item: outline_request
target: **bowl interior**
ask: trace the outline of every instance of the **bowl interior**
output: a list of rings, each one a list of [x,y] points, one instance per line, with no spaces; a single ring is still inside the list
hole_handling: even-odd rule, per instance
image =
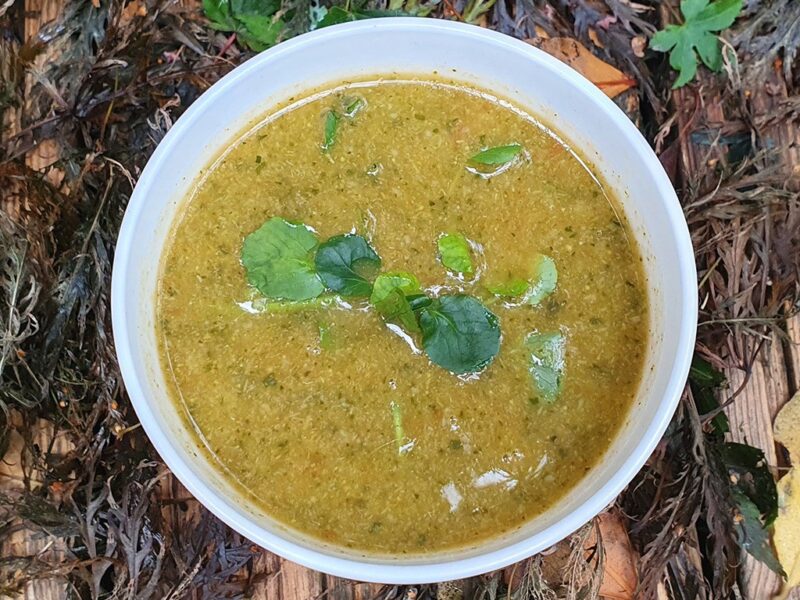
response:
[[[137,186],[124,219],[114,266],[112,301],[115,339],[124,379],[141,422],[160,454],[187,488],[218,516],[254,541],[306,566],[355,579],[400,583],[432,581],[462,577],[498,568],[545,548],[569,534],[608,504],[643,464],[665,429],[683,387],[692,351],[696,318],[695,275],[690,241],[675,194],[655,156],[627,118],[590,83],[554,59],[516,40],[475,27],[431,20],[405,18],[365,21],[322,30],[291,40],[247,62],[205,93],[175,125],[152,157]],[[423,77],[433,74],[475,85],[509,100],[543,120],[586,157],[609,186],[616,191],[644,256],[651,307],[651,334],[641,391],[621,432],[603,460],[553,508],[511,533],[467,548],[421,556],[401,557],[369,556],[327,545],[282,526],[236,492],[199,450],[168,396],[159,363],[155,333],[155,296],[160,256],[181,203],[201,170],[251,122],[277,104],[322,85],[375,75],[415,75]]]

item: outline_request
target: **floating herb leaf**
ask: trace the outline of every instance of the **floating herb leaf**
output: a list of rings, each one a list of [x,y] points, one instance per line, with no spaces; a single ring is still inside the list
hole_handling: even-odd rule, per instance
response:
[[[348,118],[352,118],[366,106],[366,102],[363,98],[359,97],[348,97],[343,100],[344,110],[344,115]]]
[[[684,25],[669,25],[663,30],[656,33],[651,40],[650,46],[653,50],[670,53],[670,65],[680,73],[672,88],[680,87],[691,81],[696,75],[698,64],[697,55],[711,71],[720,71],[722,67],[722,55],[719,42],[713,32],[718,32],[731,26],[742,10],[743,0],[717,0],[712,3],[707,0],[682,0],[681,8],[684,18]]]
[[[500,329],[497,317],[491,312],[476,298],[464,295],[450,295],[435,299],[427,306],[420,309],[419,318],[423,336],[422,344],[425,351],[432,362],[456,374],[460,374],[480,371],[489,364],[498,352],[500,344]]]
[[[534,259],[532,269],[532,276],[530,281],[525,281],[521,279],[513,279],[508,282],[488,285],[487,289],[496,296],[515,298],[522,298],[524,302],[535,306],[539,305],[545,298],[555,291],[558,279],[558,273],[554,260],[550,257],[543,255],[537,255]]]
[[[328,152],[335,143],[340,121],[339,115],[333,110],[329,110],[325,117],[323,142],[321,147],[324,152]]]
[[[466,237],[461,234],[455,233],[449,233],[439,237],[437,243],[440,259],[443,265],[448,269],[456,273],[471,276],[474,271],[469,243]]]
[[[560,332],[543,333],[535,332],[528,335],[525,340],[525,346],[530,355],[530,364],[529,369],[539,398],[546,403],[551,403],[555,401],[561,390],[565,359],[565,347],[566,337]]]
[[[364,237],[352,234],[334,236],[320,245],[316,255],[315,263],[318,274],[325,286],[343,296],[356,297],[369,297],[372,291],[372,286],[366,277],[377,271],[381,263],[380,258]]]
[[[403,272],[390,272],[378,275],[373,285],[370,302],[386,321],[400,324],[406,331],[417,332],[419,328],[415,314],[407,297],[419,295],[421,291],[419,282],[414,275]]]
[[[241,261],[246,270],[248,282],[268,298],[298,301],[311,299],[318,296],[324,291],[324,287],[314,268],[311,256],[318,243],[317,236],[303,224],[291,223],[279,217],[274,217],[245,238],[241,253]]]
[[[492,166],[501,165],[511,162],[522,152],[522,145],[514,143],[507,145],[494,147],[485,149],[472,156],[469,160],[471,164]]]
[[[555,290],[557,283],[558,275],[555,263],[551,257],[543,255],[539,255],[535,258],[533,267],[534,273],[534,278],[531,287],[525,296],[526,302],[535,306],[540,304],[542,300],[551,294]]]
[[[497,296],[515,298],[523,296],[528,290],[530,285],[528,281],[521,279],[513,279],[507,282],[487,285],[487,289],[493,294]]]

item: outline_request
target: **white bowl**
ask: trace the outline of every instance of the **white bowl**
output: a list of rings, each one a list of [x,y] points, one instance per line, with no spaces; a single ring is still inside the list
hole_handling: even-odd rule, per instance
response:
[[[310,568],[357,580],[390,583],[423,583],[466,577],[503,567],[543,550],[569,535],[613,501],[643,465],[666,429],[683,389],[693,351],[697,308],[695,267],[689,234],[676,195],[656,156],[625,114],[592,84],[559,61],[525,43],[479,27],[432,19],[389,18],[356,22],[315,31],[283,43],[241,65],[202,95],[176,123],[152,155],[133,193],[123,221],[115,256],[112,287],[113,330],[120,366],[129,395],[145,431],[167,465],[193,495],[224,522],[259,545]],[[236,491],[200,451],[168,395],[159,363],[155,330],[155,296],[161,253],[183,200],[201,170],[254,119],[282,101],[322,85],[370,75],[427,75],[435,73],[497,93],[544,120],[588,158],[622,203],[644,257],[651,305],[651,334],[643,383],[622,431],[596,467],[548,511],[514,531],[468,548],[419,556],[373,557],[323,543],[279,524]]]

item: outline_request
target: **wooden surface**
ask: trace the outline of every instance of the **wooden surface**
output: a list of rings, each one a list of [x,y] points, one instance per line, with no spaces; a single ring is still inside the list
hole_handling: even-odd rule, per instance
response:
[[[743,392],[728,410],[731,426],[731,438],[758,446],[763,449],[771,465],[778,465],[776,449],[772,431],[772,421],[777,411],[800,386],[800,315],[788,323],[789,340],[773,339],[754,366]],[[308,570],[262,550],[253,565],[253,574],[261,576],[253,592],[253,599],[310,600],[324,597],[336,600],[369,600],[380,593],[382,586],[352,582]],[[196,503],[175,479],[169,474],[162,483],[159,494],[164,501],[162,512],[165,522],[173,528],[192,527],[201,516]],[[748,599],[756,600],[769,597],[780,585],[778,578],[761,564],[746,558],[743,580]],[[25,0],[25,38],[34,36],[42,24],[58,16],[63,0]],[[23,462],[20,452],[21,443],[17,440],[11,447],[0,466],[0,491],[18,485]],[[24,595],[25,600],[54,600],[66,597],[66,585],[56,580],[45,580],[29,586]],[[9,556],[15,553],[58,552],[45,540],[32,540],[17,536],[0,548],[0,556]],[[42,170],[52,162],[55,152],[54,144],[44,144],[28,156],[28,165]],[[732,370],[727,375],[733,389],[738,388],[747,375],[742,371]],[[449,586],[457,597],[474,588],[474,581]],[[696,157],[685,151],[683,158],[689,168],[698,169]],[[773,134],[785,140],[787,136],[798,136],[798,131],[776,129]],[[171,499],[188,499],[187,509],[179,510]],[[45,426],[37,434],[44,442],[52,432]],[[773,100],[765,99],[760,107],[767,111]]]

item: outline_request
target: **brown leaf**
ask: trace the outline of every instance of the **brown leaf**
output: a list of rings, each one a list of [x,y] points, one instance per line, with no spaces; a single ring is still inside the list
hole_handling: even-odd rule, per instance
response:
[[[636,85],[636,81],[628,77],[622,72],[595,56],[584,46],[572,38],[555,38],[545,39],[533,38],[526,41],[557,58],[583,75],[602,90],[610,99],[615,97]]]
[[[779,512],[774,524],[773,540],[777,554],[787,576],[783,589],[777,597],[781,599],[786,598],[791,590],[800,584],[800,472],[797,467],[800,462],[800,393],[797,393],[781,410],[775,419],[774,428],[775,437],[788,451],[794,467],[778,482],[778,490]]]
[[[600,593],[601,598],[612,600],[633,600],[638,581],[637,574],[638,557],[632,546],[622,517],[616,510],[602,514],[598,517],[604,555],[604,570]]]

